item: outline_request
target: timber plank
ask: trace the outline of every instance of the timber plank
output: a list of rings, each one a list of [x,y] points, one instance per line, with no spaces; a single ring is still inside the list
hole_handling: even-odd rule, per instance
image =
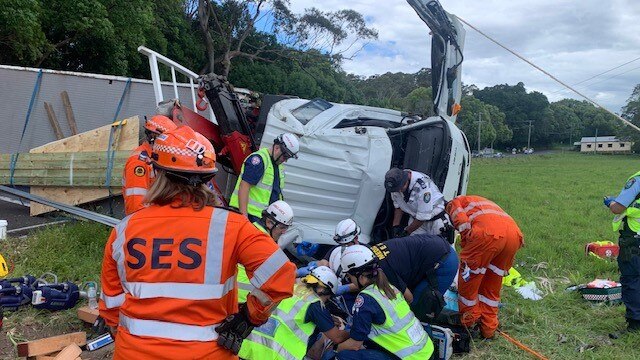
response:
[[[76,332],[42,339],[19,343],[17,346],[18,356],[22,357],[44,355],[59,351],[71,344],[75,344],[79,346],[83,346],[86,345],[86,332]]]
[[[59,354],[55,356],[54,360],[74,360],[81,355],[82,351],[78,345],[74,343],[72,343],[63,349]]]
[[[90,324],[94,324],[99,315],[99,313],[98,309],[92,309],[87,306],[84,306],[77,309],[77,314],[79,319]]]

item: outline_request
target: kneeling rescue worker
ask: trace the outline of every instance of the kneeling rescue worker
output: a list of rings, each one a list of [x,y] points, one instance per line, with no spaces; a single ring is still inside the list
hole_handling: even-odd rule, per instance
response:
[[[350,330],[350,338],[338,346],[337,359],[405,359],[420,360],[429,359],[434,351],[433,343],[421,324],[411,311],[408,304],[400,292],[389,283],[383,271],[378,267],[377,258],[369,248],[363,245],[353,245],[345,250],[342,259],[342,267],[347,273],[352,283],[358,286],[361,290],[355,302],[353,312],[353,324]],[[363,344],[367,345],[367,349],[362,349]]]
[[[326,266],[319,266],[311,271],[301,282],[295,285],[294,295],[282,301],[265,324],[254,329],[252,333],[243,342],[239,355],[242,359],[253,360],[284,360],[303,359],[308,349],[316,338],[318,333],[322,333],[336,344],[344,341],[349,337],[349,333],[336,327],[330,313],[325,304],[336,292],[338,285],[338,280],[334,272]]]
[[[285,201],[278,200],[267,207],[262,213],[262,218],[253,223],[259,230],[271,236],[276,244],[281,235],[292,225],[293,217],[293,210]],[[247,274],[243,265],[238,264],[238,272],[237,276],[238,286],[238,301],[242,303],[246,302],[249,292],[253,291],[253,295],[260,297],[261,293],[256,288],[254,283],[259,286],[261,280],[256,278],[250,279]]]
[[[151,185],[153,173],[150,163],[150,158],[152,151],[152,146],[157,136],[165,132],[173,130],[177,128],[176,124],[166,116],[156,115],[144,121],[144,133],[145,135],[143,143],[132,152],[125,164],[122,180],[122,191],[125,209],[125,214],[128,215],[144,207],[143,199]]]
[[[459,306],[463,325],[469,328],[479,325],[480,335],[485,338],[493,338],[498,325],[498,314],[503,277],[507,274],[513,263],[516,253],[523,245],[523,235],[515,221],[495,203],[479,196],[458,196],[448,203],[446,208],[456,228],[460,232],[461,240],[460,266],[458,276]]]
[[[157,136],[151,156],[156,178],[146,197],[149,206],[124,218],[113,230],[105,247],[101,278],[103,289],[99,303],[100,315],[116,334],[114,359],[173,359],[180,357],[194,359],[235,359],[241,343],[254,326],[259,326],[268,320],[270,313],[278,302],[292,295],[295,272],[295,267],[269,236],[259,230],[240,214],[225,209],[209,206],[215,195],[204,185],[216,173],[214,148],[208,140],[186,126]],[[243,264],[249,276],[261,279],[259,290],[267,297],[261,300],[249,294],[246,304],[238,307],[235,275],[238,262]]]

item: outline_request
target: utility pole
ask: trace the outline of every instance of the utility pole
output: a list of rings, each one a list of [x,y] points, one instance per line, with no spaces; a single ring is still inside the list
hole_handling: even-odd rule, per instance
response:
[[[527,149],[530,149],[530,142],[531,134],[532,122],[530,119],[529,123],[528,136]]]
[[[480,155],[481,147],[481,123],[483,122],[481,119],[481,113],[478,113],[478,155]]]
[[[598,139],[597,141],[598,134],[598,130],[596,127],[594,142],[594,153],[597,153],[597,147]]]

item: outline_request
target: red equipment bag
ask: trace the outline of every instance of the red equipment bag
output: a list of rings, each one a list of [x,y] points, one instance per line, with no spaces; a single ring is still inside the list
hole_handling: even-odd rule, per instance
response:
[[[610,259],[617,258],[619,251],[619,246],[610,241],[600,241],[596,242],[592,242],[587,244],[585,248],[585,255],[592,255],[604,259]]]

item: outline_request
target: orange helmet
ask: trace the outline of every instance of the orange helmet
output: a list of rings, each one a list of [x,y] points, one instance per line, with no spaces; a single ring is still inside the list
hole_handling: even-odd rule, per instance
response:
[[[182,126],[171,131],[158,135],[153,145],[151,158],[153,166],[164,170],[174,175],[184,174],[199,175],[195,178],[206,179],[205,181],[211,178],[217,171],[215,164],[216,160],[215,150],[210,142],[202,135],[196,132],[188,126]],[[185,176],[184,179],[192,183],[192,177]]]
[[[177,126],[172,120],[165,116],[161,115],[153,115],[150,119],[146,119],[144,126],[145,129],[152,132],[156,134],[161,134],[165,132],[173,130],[177,128]]]

